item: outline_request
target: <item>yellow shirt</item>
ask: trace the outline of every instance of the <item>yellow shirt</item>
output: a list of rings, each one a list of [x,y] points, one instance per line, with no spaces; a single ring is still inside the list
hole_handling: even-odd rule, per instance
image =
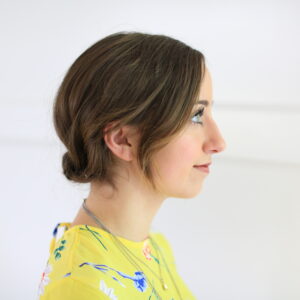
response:
[[[115,243],[110,234],[101,228],[85,225],[77,225],[70,228],[71,223],[59,223],[54,229],[50,247],[50,254],[40,282],[38,294],[38,300],[82,300],[121,299],[136,300],[140,299],[185,300],[195,300],[195,297],[188,288],[178,273],[170,244],[162,233],[150,232],[151,238],[155,241],[164,256],[159,256],[149,238],[141,242],[134,242],[121,237],[117,238],[136,256],[132,259],[137,262],[138,266],[132,264]],[[176,284],[176,288],[166,268],[165,260]],[[159,277],[163,278],[168,288],[164,290]],[[63,234],[57,239],[58,228],[63,228]],[[162,276],[160,276],[159,264],[161,268]],[[177,288],[181,296],[177,293]]]

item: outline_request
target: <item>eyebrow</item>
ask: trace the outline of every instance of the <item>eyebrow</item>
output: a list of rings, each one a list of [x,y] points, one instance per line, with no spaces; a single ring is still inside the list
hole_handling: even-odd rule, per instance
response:
[[[202,104],[206,106],[209,106],[209,101],[207,100],[199,100],[195,103],[198,104]],[[211,102],[212,106],[214,103],[213,99]]]

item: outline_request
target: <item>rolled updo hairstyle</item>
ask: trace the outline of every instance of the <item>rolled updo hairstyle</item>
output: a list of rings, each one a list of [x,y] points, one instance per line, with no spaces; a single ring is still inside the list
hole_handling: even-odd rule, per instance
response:
[[[123,31],[109,35],[93,44],[78,57],[67,71],[58,89],[53,106],[53,120],[55,129],[58,136],[67,149],[62,158],[62,164],[63,172],[67,179],[79,183],[87,183],[95,180],[108,183],[117,189],[114,179],[115,155],[111,152],[104,139],[103,131],[108,124],[115,124],[108,131],[128,125],[138,128],[140,135],[140,139],[137,154],[137,161],[144,175],[155,189],[151,159],[153,154],[164,146],[181,131],[190,119],[193,108],[198,98],[205,70],[205,58],[203,54],[180,41],[168,36]]]

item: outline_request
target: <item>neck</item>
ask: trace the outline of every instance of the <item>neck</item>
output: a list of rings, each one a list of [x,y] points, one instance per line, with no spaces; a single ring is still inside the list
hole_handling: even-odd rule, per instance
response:
[[[136,242],[141,242],[148,238],[153,218],[154,218],[164,199],[148,192],[144,189],[139,189],[137,184],[131,184],[127,181],[122,185],[118,185],[118,192],[116,191],[111,197],[111,188],[106,185],[100,185],[92,182],[90,192],[85,202],[87,207],[112,234]],[[101,227],[93,218],[87,214],[85,210],[81,207],[71,227],[77,224],[85,224],[97,227]]]

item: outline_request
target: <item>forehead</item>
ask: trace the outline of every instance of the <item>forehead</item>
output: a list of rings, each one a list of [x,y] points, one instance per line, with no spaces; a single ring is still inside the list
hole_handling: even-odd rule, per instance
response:
[[[199,102],[197,103],[202,104],[207,106],[213,104],[212,97],[212,81],[210,73],[208,69],[206,67],[204,75],[200,88]],[[200,102],[203,101],[202,103]]]

